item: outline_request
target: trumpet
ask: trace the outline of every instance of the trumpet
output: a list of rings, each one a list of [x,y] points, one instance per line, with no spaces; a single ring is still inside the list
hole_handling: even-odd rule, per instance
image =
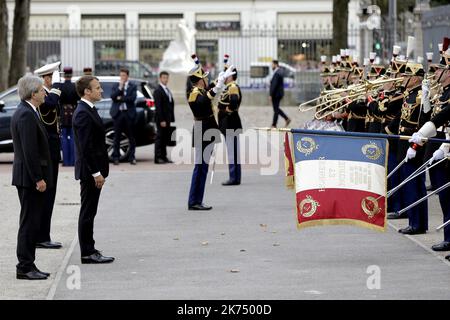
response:
[[[331,115],[335,112],[343,109],[349,105],[352,101],[347,102],[344,104],[338,107],[323,113],[326,110],[332,108],[332,106],[336,105],[347,99],[351,99],[360,96],[362,93],[362,91],[358,91],[360,92],[355,92],[338,100],[322,109],[317,111],[315,114],[315,118],[318,120],[321,120]]]

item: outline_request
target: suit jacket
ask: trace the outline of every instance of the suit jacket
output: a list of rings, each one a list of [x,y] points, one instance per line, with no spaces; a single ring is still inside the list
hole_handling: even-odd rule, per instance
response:
[[[113,102],[110,110],[110,114],[113,119],[117,117],[120,111],[120,106],[122,103],[126,103],[127,109],[127,114],[130,119],[134,120],[136,115],[135,101],[137,96],[137,86],[129,81],[127,89],[125,95],[125,87],[121,91],[119,88],[119,83],[114,85],[112,89],[111,98]],[[119,96],[121,99],[119,100]]]
[[[170,102],[168,97],[165,91],[161,85],[158,85],[157,89],[153,93],[154,96],[156,112],[155,119],[158,124],[163,121],[170,123],[175,121],[174,110],[174,101],[172,95],[172,101]]]
[[[105,140],[105,131],[102,120],[95,109],[92,108],[83,101],[80,100],[74,113],[73,118],[73,127],[75,142],[75,180],[87,180],[92,178],[92,174],[99,172],[106,178],[109,173],[109,160]]]
[[[278,99],[276,98],[281,99],[284,95],[284,77],[282,69],[278,69],[273,75],[273,76],[270,83],[270,96],[273,98]]]
[[[13,141],[14,153],[12,185],[23,187],[35,187],[37,182],[43,179],[46,183],[47,187],[51,187],[54,183],[52,175],[50,151],[48,141],[48,134],[42,123],[39,119],[37,114],[27,102],[22,101],[13,115],[11,121],[11,132]]]

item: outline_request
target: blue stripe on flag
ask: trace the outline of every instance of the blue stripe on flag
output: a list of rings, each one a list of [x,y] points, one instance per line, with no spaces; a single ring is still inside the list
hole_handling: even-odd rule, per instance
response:
[[[355,161],[375,163],[384,166],[386,157],[387,139],[358,138],[350,137],[315,135],[311,135],[299,133],[294,133],[293,138],[295,153],[295,161],[316,160],[322,159],[325,160],[340,160]]]

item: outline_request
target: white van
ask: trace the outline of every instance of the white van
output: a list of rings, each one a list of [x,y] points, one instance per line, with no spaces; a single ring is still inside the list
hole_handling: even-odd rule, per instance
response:
[[[272,64],[271,62],[252,62],[250,65],[250,88],[255,88],[266,89],[270,87],[270,81],[273,75]],[[283,62],[279,62],[279,66],[284,73],[284,88],[293,88],[295,84],[295,76],[296,70],[292,67]]]

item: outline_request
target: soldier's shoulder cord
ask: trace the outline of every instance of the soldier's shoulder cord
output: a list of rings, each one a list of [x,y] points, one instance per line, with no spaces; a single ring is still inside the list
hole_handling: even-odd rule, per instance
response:
[[[188,102],[195,102],[198,96],[198,95],[202,95],[201,90],[197,87],[193,87],[193,88],[189,95]]]
[[[232,83],[229,87],[229,94],[232,95],[239,95],[239,90],[238,86],[234,83]]]

